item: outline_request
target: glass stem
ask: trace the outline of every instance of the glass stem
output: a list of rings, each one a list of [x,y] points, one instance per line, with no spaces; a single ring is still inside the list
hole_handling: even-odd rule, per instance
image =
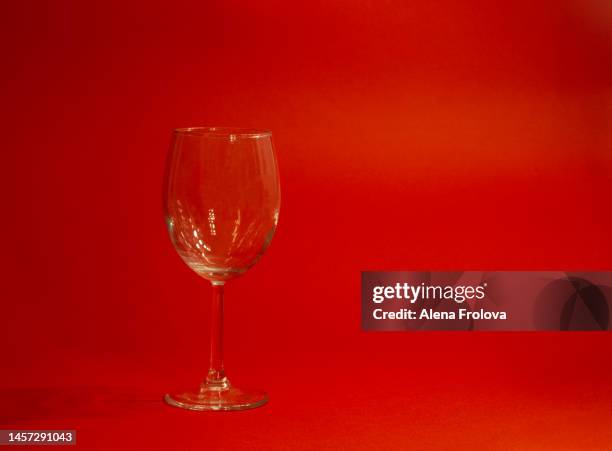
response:
[[[207,390],[227,390],[230,386],[229,382],[225,374],[223,363],[223,306],[224,282],[212,282],[212,288],[213,292],[211,310],[211,325],[210,348],[210,365],[207,377],[204,385]]]

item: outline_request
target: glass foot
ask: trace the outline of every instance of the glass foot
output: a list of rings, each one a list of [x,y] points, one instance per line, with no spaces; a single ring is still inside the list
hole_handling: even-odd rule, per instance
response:
[[[210,410],[214,411],[225,410],[244,410],[259,407],[263,405],[268,401],[268,397],[266,393],[258,391],[247,391],[232,387],[222,390],[208,388],[204,386],[197,392],[188,392],[172,394],[166,394],[164,397],[165,402],[172,406],[192,410],[203,411]]]

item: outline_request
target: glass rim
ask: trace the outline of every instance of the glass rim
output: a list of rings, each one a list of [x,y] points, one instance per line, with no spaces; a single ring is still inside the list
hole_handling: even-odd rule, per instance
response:
[[[173,129],[173,133],[183,135],[228,138],[260,138],[272,136],[271,130],[241,127],[229,127],[225,126],[221,127],[213,126],[197,126],[195,127],[182,127]]]

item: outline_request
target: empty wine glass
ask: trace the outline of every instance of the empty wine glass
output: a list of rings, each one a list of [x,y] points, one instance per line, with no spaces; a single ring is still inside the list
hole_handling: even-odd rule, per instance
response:
[[[266,403],[267,395],[263,392],[242,390],[231,385],[225,373],[223,365],[223,292],[226,281],[241,275],[257,262],[271,242],[278,220],[280,204],[280,188],[277,164],[270,131],[236,128],[206,127],[174,129],[166,169],[164,195],[164,213],[170,238],[179,255],[190,268],[212,284],[210,351],[210,365],[207,376],[197,390],[166,395],[165,400],[169,405],[194,410],[239,410],[257,407]]]

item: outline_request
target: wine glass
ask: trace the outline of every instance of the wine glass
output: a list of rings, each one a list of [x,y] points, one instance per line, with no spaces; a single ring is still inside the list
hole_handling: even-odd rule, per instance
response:
[[[212,284],[210,347],[210,365],[207,376],[198,389],[188,392],[166,394],[164,399],[169,405],[194,410],[239,410],[257,407],[266,403],[268,398],[264,392],[242,390],[231,385],[225,373],[223,363],[223,292],[226,281],[241,275],[257,262],[270,244],[277,225],[280,205],[280,188],[277,164],[270,131],[223,127],[194,127],[174,130],[166,168],[164,192],[164,213],[170,238],[178,254],[191,269]]]

